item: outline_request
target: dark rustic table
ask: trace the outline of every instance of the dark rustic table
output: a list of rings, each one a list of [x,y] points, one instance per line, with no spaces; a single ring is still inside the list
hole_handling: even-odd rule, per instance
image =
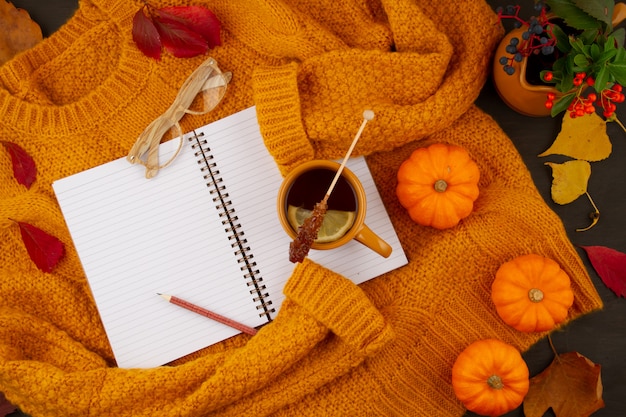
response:
[[[533,118],[521,115],[511,110],[501,101],[490,82],[485,86],[477,102],[478,106],[491,115],[511,138],[527,165],[540,192],[546,201],[562,219],[572,241],[576,245],[603,245],[626,253],[626,134],[615,124],[609,124],[608,131],[613,147],[612,155],[605,161],[593,163],[589,189],[601,213],[601,219],[595,227],[585,232],[574,231],[589,224],[590,203],[583,197],[568,205],[560,206],[552,202],[550,192],[552,178],[550,168],[544,165],[545,159],[536,156],[548,148],[560,130],[560,118]],[[626,415],[626,300],[619,298],[606,288],[589,263],[584,252],[579,251],[605,304],[604,309],[578,319],[551,336],[558,352],[577,351],[602,366],[602,377],[606,407],[594,413],[594,417],[617,417]],[[39,23],[45,36],[49,36],[72,15],[77,6],[77,0],[13,0],[14,5],[28,10],[35,21]],[[542,340],[523,355],[533,376],[549,365],[553,356],[547,340]],[[487,0],[492,7],[505,6],[510,3],[521,4],[525,18],[533,14],[532,0],[510,2],[499,0]],[[626,106],[622,105],[617,113],[619,118],[626,122]],[[520,408],[506,415],[508,417],[520,417],[524,414]],[[464,11],[451,9],[448,13],[461,13]],[[13,417],[25,416],[16,412]],[[555,416],[549,410],[546,416]]]

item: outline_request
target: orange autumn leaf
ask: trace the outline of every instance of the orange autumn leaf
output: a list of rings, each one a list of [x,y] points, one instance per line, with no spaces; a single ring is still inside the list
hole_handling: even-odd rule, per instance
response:
[[[577,352],[568,352],[557,356],[545,370],[530,380],[530,387],[523,404],[524,413],[525,417],[542,417],[548,408],[552,408],[557,417],[587,417],[605,405],[602,396],[603,389],[600,374],[601,366],[596,364]]]
[[[41,29],[38,24],[31,19],[27,11],[16,8],[10,3],[4,0],[0,0],[0,66],[17,54],[32,47],[43,39]]]

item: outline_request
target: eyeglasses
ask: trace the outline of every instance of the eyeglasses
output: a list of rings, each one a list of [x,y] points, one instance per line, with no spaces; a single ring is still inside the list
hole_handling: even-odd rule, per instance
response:
[[[184,82],[171,106],[160,116],[148,125],[138,138],[127,156],[127,160],[133,164],[140,164],[146,167],[145,178],[153,178],[161,168],[168,166],[176,157],[182,148],[183,144],[183,133],[179,123],[184,114],[200,115],[208,113],[216,107],[224,96],[228,85],[232,77],[232,72],[223,72],[218,68],[217,63],[213,58],[209,58],[200,65]],[[163,164],[159,165],[159,146],[165,134],[170,131],[178,134],[180,142],[173,156]],[[197,96],[200,100],[200,110],[195,110],[190,107],[197,104]]]

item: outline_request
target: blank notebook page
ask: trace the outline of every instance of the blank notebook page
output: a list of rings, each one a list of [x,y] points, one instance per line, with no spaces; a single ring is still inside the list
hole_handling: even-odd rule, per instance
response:
[[[237,334],[237,330],[164,301],[157,293],[171,294],[249,326],[256,327],[267,323],[267,318],[261,314],[241,267],[221,216],[203,174],[187,134],[181,151],[173,163],[148,180],[142,166],[131,165],[125,157],[57,181],[53,186],[81,261],[117,362],[119,367],[151,367],[161,365]],[[276,211],[276,197],[282,178],[261,137],[253,107],[196,130],[196,134],[206,140],[229,201],[258,271],[257,278],[266,289],[272,308],[278,311],[283,299],[282,288],[295,266],[288,259],[289,238],[281,227]],[[311,259],[359,283],[406,264],[406,259],[363,158],[353,158],[348,165],[359,177],[366,188],[368,201],[367,224],[393,247],[392,255],[386,259],[355,241],[333,251],[310,251]],[[167,160],[179,145],[176,139],[160,145],[160,160]]]

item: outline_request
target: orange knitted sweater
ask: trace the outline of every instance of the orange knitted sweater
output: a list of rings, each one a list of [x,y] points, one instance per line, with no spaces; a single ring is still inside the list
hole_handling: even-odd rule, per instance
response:
[[[377,121],[366,128],[355,152],[366,156],[410,264],[359,286],[307,260],[298,266],[284,289],[286,299],[276,319],[253,336],[240,335],[164,366],[152,369],[120,369],[116,367],[80,264],[51,187],[52,181],[125,155],[146,125],[169,106],[182,82],[206,57],[179,60],[167,54],[158,62],[142,55],[131,40],[132,16],[143,3],[137,0],[81,0],[78,12],[57,33],[0,68],[0,139],[18,143],[37,161],[38,178],[29,191],[14,180],[8,154],[0,155],[0,392],[32,416],[262,416],[461,416],[464,410],[451,389],[451,366],[459,352],[476,339],[496,337],[525,350],[542,335],[519,333],[501,322],[490,300],[490,285],[498,265],[516,256],[533,252],[555,259],[572,278],[575,300],[569,320],[602,305],[557,216],[545,205],[513,145],[493,121],[472,105],[486,77],[490,54],[501,34],[497,20],[485,2],[474,0],[196,0],[214,11],[223,24],[223,45],[210,52],[222,69],[234,72],[225,100],[207,116],[184,116],[185,131],[255,104],[266,144],[283,173],[306,159],[341,157],[354,134],[354,123],[367,107],[375,111]],[[473,213],[455,228],[441,231],[414,225],[394,196],[396,168],[414,149],[436,142],[454,143],[467,148],[481,169],[480,194]],[[51,274],[39,271],[29,259],[14,221],[28,222],[63,240],[68,252]],[[154,1],[153,6],[184,4],[188,1]]]

